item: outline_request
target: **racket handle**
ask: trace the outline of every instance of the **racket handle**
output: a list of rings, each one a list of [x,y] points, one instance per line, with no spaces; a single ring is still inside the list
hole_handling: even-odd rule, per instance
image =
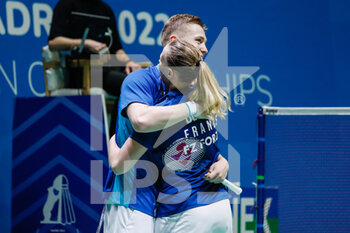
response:
[[[242,189],[238,186],[234,184],[226,179],[221,183],[225,186],[238,195],[240,195],[242,193]]]

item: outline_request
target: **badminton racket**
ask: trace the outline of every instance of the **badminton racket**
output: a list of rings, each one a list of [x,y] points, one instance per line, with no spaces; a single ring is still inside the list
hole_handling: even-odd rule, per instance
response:
[[[166,167],[170,170],[177,172],[182,172],[187,170],[191,170],[193,166],[198,165],[203,169],[209,172],[211,172],[199,163],[205,154],[206,150],[205,147],[201,141],[195,138],[180,138],[171,144],[166,150],[163,156],[163,162]],[[242,189],[226,179],[221,183],[225,186],[238,195],[242,192]]]

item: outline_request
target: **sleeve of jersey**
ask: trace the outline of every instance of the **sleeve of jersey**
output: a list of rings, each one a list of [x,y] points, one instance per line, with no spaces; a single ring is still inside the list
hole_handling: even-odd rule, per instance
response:
[[[214,156],[212,156],[212,161],[213,163],[217,161],[218,157],[221,153],[218,147],[214,144],[211,145],[209,151],[210,149],[210,154]]]
[[[131,135],[130,137],[134,140],[139,143],[143,146],[150,150],[153,149],[153,145],[154,145],[158,137],[159,137],[160,131],[153,132],[149,133],[139,133],[134,131]]]
[[[130,75],[129,74],[122,84],[120,100],[119,104],[121,109],[121,112],[124,117],[127,117],[126,112],[126,108],[132,103],[142,103],[148,105],[153,105],[154,99],[154,94],[156,90],[155,84],[145,69],[132,72]]]

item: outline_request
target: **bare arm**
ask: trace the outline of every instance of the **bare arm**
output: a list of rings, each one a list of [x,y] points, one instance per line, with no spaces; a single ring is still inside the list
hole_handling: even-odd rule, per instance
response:
[[[127,108],[127,114],[130,121],[135,131],[140,132],[152,132],[160,130],[171,126],[189,117],[189,112],[188,108],[185,103],[175,105],[167,106],[149,106],[144,104],[138,103],[131,103]]]
[[[129,171],[136,163],[140,158],[147,150],[147,148],[143,146],[131,138],[127,139],[121,149],[118,147],[115,140],[115,135],[113,135],[109,142],[109,151],[108,155],[110,167],[111,167],[115,174],[120,175],[118,174],[123,174]],[[226,178],[229,167],[227,160],[221,155],[219,155],[216,162],[209,167],[209,172],[203,177],[208,181],[214,183],[220,183]]]
[[[141,69],[141,66],[129,58],[129,57],[125,52],[123,49],[120,49],[116,51],[116,57],[118,61],[125,64],[125,70],[126,74],[132,73],[131,72],[136,70]]]
[[[81,43],[81,39],[75,39],[62,36],[59,36],[49,41],[49,48],[54,51],[55,50],[69,50],[75,47],[79,47]],[[90,49],[89,50],[94,53],[97,53],[107,47],[106,44],[93,40],[90,39],[86,39],[84,43],[84,48]]]
[[[126,172],[128,171],[134,166],[139,159],[147,150],[147,148],[143,146],[131,138],[129,137],[121,148],[118,147],[115,140],[115,135],[113,135],[109,142],[109,148],[108,157],[110,166],[116,175],[127,173]]]

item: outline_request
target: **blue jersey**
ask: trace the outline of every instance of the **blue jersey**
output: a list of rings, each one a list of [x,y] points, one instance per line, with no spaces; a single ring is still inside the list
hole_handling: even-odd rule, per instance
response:
[[[157,217],[161,217],[168,216],[193,208],[213,203],[231,197],[222,184],[212,184],[202,178],[208,172],[197,165],[193,166],[191,170],[180,172],[173,172],[164,167],[162,156],[170,145],[179,138],[194,137],[202,141],[206,148],[206,154],[199,163],[208,169],[213,163],[217,161],[217,158],[220,153],[215,144],[218,137],[215,127],[217,122],[201,119],[197,120],[193,118],[188,118],[187,120],[162,131],[147,133],[141,133],[133,132],[131,137],[138,142],[149,149],[144,156],[147,159],[156,165],[160,175],[156,186],[159,192],[157,199]],[[166,96],[166,97],[158,106],[172,105],[180,103],[181,99],[186,100],[179,91],[171,91]]]
[[[161,101],[164,96],[166,89],[165,85],[161,79],[160,72],[157,66],[153,66],[146,69],[137,70],[131,73],[124,81],[122,85],[118,108],[118,116],[116,130],[116,141],[118,146],[121,147],[134,130],[126,114],[126,108],[133,102],[142,103],[151,106],[155,105]],[[146,179],[142,179],[145,175],[145,170],[141,169],[135,169],[135,167],[142,167],[145,156],[143,156],[131,170],[124,174],[116,176],[110,168],[105,187],[105,192],[111,192],[108,198],[110,202],[132,208],[140,211],[149,215],[154,216],[154,211],[158,194],[158,190],[154,186],[155,181],[150,178],[151,181],[147,183]],[[157,174],[150,174],[152,170],[146,171],[151,177],[157,176]]]

